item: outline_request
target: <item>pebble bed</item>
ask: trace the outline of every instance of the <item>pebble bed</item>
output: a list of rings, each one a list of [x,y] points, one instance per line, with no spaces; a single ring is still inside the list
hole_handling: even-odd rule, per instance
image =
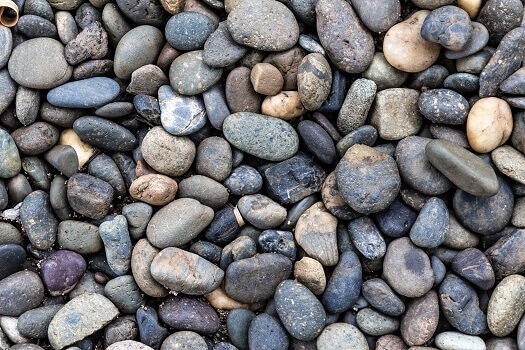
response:
[[[147,350],[315,350],[525,350],[525,11],[521,0],[115,0],[16,0],[21,15],[15,27],[0,27],[0,349]]]

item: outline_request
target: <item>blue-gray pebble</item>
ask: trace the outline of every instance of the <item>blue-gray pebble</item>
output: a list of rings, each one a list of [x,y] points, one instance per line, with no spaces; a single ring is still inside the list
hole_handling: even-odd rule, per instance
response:
[[[449,213],[445,202],[441,199],[437,197],[431,197],[424,205],[410,231],[410,238],[415,245],[424,248],[436,248],[444,242],[449,223]]]
[[[21,169],[21,160],[19,152],[17,147],[12,137],[6,130],[0,129],[0,178],[9,178],[13,177],[19,173]]]
[[[351,239],[354,245],[365,258],[372,260],[378,259],[384,256],[386,252],[386,243],[375,223],[368,217],[362,217],[351,221],[348,225],[348,230]]]
[[[138,142],[135,136],[126,128],[114,122],[103,118],[92,116],[86,116],[78,119],[73,123],[73,128],[82,141],[105,150],[116,151],[128,151],[132,150],[137,146]]]
[[[95,77],[82,80],[70,82],[54,88],[48,92],[47,97],[48,102],[57,107],[80,108],[91,108],[103,106],[116,98],[120,92],[120,88],[118,83],[112,79],[104,77]]]
[[[122,215],[118,215],[113,220],[102,223],[99,227],[99,232],[105,247],[108,264],[115,274],[121,276],[129,273],[132,247],[131,241],[128,230],[126,218]]]
[[[214,21],[209,17],[199,12],[189,11],[185,11],[172,16],[167,23],[165,29],[165,33],[166,39],[171,46],[178,50],[189,51],[199,49],[203,47],[206,41],[216,27]]]
[[[388,236],[396,238],[402,237],[409,232],[417,217],[417,213],[399,199],[395,199],[389,207],[385,210],[376,214],[375,216],[378,226],[382,232]]]
[[[425,19],[421,28],[421,35],[425,40],[438,43],[450,50],[459,51],[466,45],[470,38],[472,30],[473,30],[470,18],[467,12],[459,7],[450,5],[441,7],[431,12]]]
[[[277,318],[266,313],[263,313],[256,316],[250,324],[248,337],[250,350],[287,350],[289,345],[289,340],[286,331],[281,323]]]
[[[52,247],[56,240],[58,225],[58,220],[54,214],[50,204],[49,195],[43,191],[39,190],[33,192],[26,197],[23,202],[20,211],[20,218],[22,222],[22,225],[30,241],[36,249],[46,250]]]

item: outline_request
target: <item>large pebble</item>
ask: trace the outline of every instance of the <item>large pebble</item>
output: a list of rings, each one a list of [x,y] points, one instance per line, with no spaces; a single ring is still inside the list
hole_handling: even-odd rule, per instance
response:
[[[169,326],[178,330],[185,330],[194,331],[203,334],[212,334],[218,331],[220,324],[220,320],[214,309],[208,304],[204,302],[186,297],[178,296],[174,297],[170,297],[163,303],[159,309],[159,316],[162,321]]]
[[[373,213],[384,210],[390,205],[397,195],[400,189],[401,181],[396,163],[394,159],[388,155],[377,151],[371,147],[357,144],[351,147],[345,154],[343,158],[336,167],[335,173],[338,186],[341,195],[352,208],[358,212],[366,214]]]
[[[348,323],[334,323],[325,327],[323,331],[317,339],[316,344],[318,350],[341,350],[345,349],[362,350],[368,350],[369,348],[367,341],[363,333],[356,327]]]
[[[495,335],[499,337],[505,336],[511,333],[518,324],[525,311],[525,277],[518,275],[512,275],[503,279],[496,287],[490,298],[487,313],[487,319],[489,330]]]
[[[178,198],[192,198],[198,200],[202,204],[210,207],[215,210],[219,209],[225,206],[228,201],[229,197],[228,189],[220,183],[208,177],[200,175],[194,175],[179,182]]]
[[[73,69],[67,62],[64,55],[64,46],[55,39],[42,37],[28,40],[15,47],[9,59],[8,68],[10,76],[19,84],[26,87],[36,89],[48,89],[56,87],[68,81],[72,74]]]
[[[372,306],[384,314],[391,316],[399,316],[405,312],[405,306],[403,302],[381,278],[373,278],[364,282],[362,286],[362,295],[370,304]]]
[[[126,128],[118,124],[107,119],[93,116],[86,116],[78,119],[73,123],[73,128],[81,140],[89,144],[106,150],[117,151],[129,151],[135,148],[138,142],[135,136]]]
[[[0,178],[10,178],[16,175],[20,172],[21,166],[21,160],[19,152],[16,144],[11,135],[6,131],[0,128]]]
[[[0,281],[0,314],[8,316],[18,316],[29,310],[36,308],[42,301],[44,297],[44,286],[38,274],[31,271],[19,271],[5,278]]]
[[[432,197],[426,201],[410,231],[410,238],[413,243],[422,248],[435,248],[441,245],[445,240],[449,222],[449,212],[445,202],[441,199],[437,197]]]
[[[79,63],[88,59],[100,59],[106,57],[108,50],[108,36],[101,23],[96,21],[87,26],[72,40],[68,42],[65,48],[65,56],[67,61],[72,65],[78,65]]]
[[[267,51],[281,51],[289,49],[297,42],[299,35],[299,29],[298,24],[293,14],[285,5],[273,0],[245,0],[240,3],[228,16],[227,22],[229,31],[233,39],[240,44],[260,50]],[[270,27],[268,23],[274,23]]]
[[[456,6],[444,6],[432,11],[425,19],[421,31],[421,35],[425,40],[441,44],[444,47],[450,50],[457,51],[461,50],[467,43],[471,36],[473,28],[468,13],[462,9]]]
[[[110,184],[104,181],[89,175],[80,173],[78,174],[74,174],[69,180],[67,186],[67,197],[70,205],[76,212],[92,219],[102,219],[108,212],[113,199],[114,191]]]
[[[38,190],[31,193],[25,198],[20,209],[20,219],[23,227],[31,243],[38,249],[46,250],[52,247],[56,240],[58,225],[58,221],[52,210],[48,194],[41,190]]]
[[[430,264],[430,260],[427,254],[421,249],[417,247],[411,242],[409,238],[404,237],[392,241],[388,246],[383,265],[383,275],[386,282],[397,292],[402,295],[413,298],[422,296],[432,288],[434,281],[434,274]]]
[[[268,349],[277,350],[284,350],[288,349],[289,341],[286,331],[280,321],[275,317],[266,313],[261,313],[253,319],[250,325],[248,335],[249,349],[258,350],[264,350]]]
[[[165,31],[166,39],[171,46],[177,50],[188,51],[201,49],[208,38],[215,28],[215,24],[211,18],[201,13],[193,11],[187,11],[174,15],[166,24]]]
[[[494,271],[487,257],[479,250],[475,248],[468,248],[461,251],[456,255],[452,261],[452,269],[458,274],[469,281],[482,290],[488,290],[494,286],[495,280]]]
[[[222,68],[213,68],[207,65],[203,61],[203,50],[197,50],[184,53],[175,59],[171,65],[169,71],[169,77],[170,83],[173,89],[180,94],[185,95],[196,95],[204,92],[211,88],[220,78],[222,74]]]
[[[490,0],[485,2],[477,18],[478,21],[486,26],[490,35],[490,44],[493,45],[501,41],[506,34],[513,29],[519,26],[522,18],[524,8],[522,2],[515,0]]]
[[[67,83],[63,85],[56,87],[48,92],[47,97],[48,102],[57,107],[78,108],[90,108],[103,106],[116,98],[120,91],[118,83],[112,79],[104,77],[96,77]]]
[[[224,272],[213,264],[195,254],[174,247],[170,247],[162,250],[156,255],[151,264],[151,275],[159,283],[173,291],[191,295],[201,295],[209,293],[217,288],[223,280]]]
[[[41,277],[46,287],[52,296],[63,295],[72,290],[84,273],[87,266],[86,262],[82,256],[78,253],[66,250],[58,250],[46,258],[41,264]]]
[[[440,314],[437,293],[433,290],[431,290],[421,297],[415,299],[409,304],[405,313],[402,317],[400,327],[401,335],[406,344],[410,346],[423,345],[430,340],[437,328]]]
[[[11,135],[19,150],[22,153],[30,155],[36,155],[47,151],[57,143],[59,137],[58,130],[52,125],[45,122],[36,122],[26,127],[22,127],[15,130]]]
[[[247,52],[247,48],[234,41],[228,30],[227,21],[222,21],[215,31],[209,36],[204,45],[203,58],[204,62],[211,67],[219,67],[217,68],[225,67],[238,61]]]
[[[128,227],[126,218],[122,215],[118,215],[111,220],[103,222],[99,227],[99,233],[104,244],[108,264],[111,269],[116,275],[121,276],[129,273],[132,248],[131,239],[129,235]]]
[[[362,283],[362,267],[357,254],[350,250],[345,252],[340,256],[339,261],[335,268],[333,273],[327,282],[326,287],[321,299],[327,313],[341,313],[351,308],[358,299]]]
[[[84,222],[71,220],[63,220],[58,226],[57,243],[63,249],[74,251],[81,254],[86,254],[95,253],[99,251],[104,247],[98,231],[98,226]]]
[[[372,1],[358,0],[353,0],[352,5],[362,21],[363,21],[364,25],[373,32],[378,33],[386,32],[390,28],[398,22],[401,14],[401,5],[399,0],[390,0],[386,1],[376,0]]]
[[[172,135],[181,136],[192,134],[203,127],[207,120],[205,107],[201,98],[196,96],[182,96],[177,93],[168,85],[163,85],[158,90],[158,95],[161,114],[161,122],[164,129]]]
[[[492,246],[488,249],[485,253],[491,264],[497,279],[501,279],[512,274],[523,273],[525,270],[525,259],[522,255],[521,250],[522,245],[525,244],[525,230],[519,229],[513,233],[502,237]]]
[[[337,0],[333,1],[325,0],[321,0],[316,3],[317,29],[320,41],[327,53],[331,61],[340,69],[348,73],[360,73],[367,69],[372,61],[374,53],[374,43],[371,33],[365,28],[349,3],[343,0]]]
[[[105,297],[99,294],[93,293],[85,293],[73,299],[60,309],[50,323],[48,331],[48,336],[51,346],[56,349],[61,349],[83,339],[104,327],[119,315],[118,309]]]
[[[449,331],[438,334],[435,339],[435,343],[440,349],[445,350],[458,350],[462,349],[477,350],[486,350],[486,345],[482,338],[476,336],[466,335],[462,333],[458,332]]]

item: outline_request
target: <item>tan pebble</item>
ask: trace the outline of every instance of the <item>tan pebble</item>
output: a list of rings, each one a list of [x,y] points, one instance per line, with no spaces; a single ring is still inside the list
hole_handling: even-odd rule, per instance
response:
[[[512,112],[507,102],[499,98],[493,97],[489,97],[478,100],[472,107],[467,118],[466,128],[467,138],[470,145],[473,150],[480,153],[486,153],[490,152],[507,141],[511,134],[513,127],[513,123]]]
[[[79,168],[82,168],[90,159],[96,155],[96,149],[92,146],[82,141],[73,129],[65,129],[60,135],[58,142],[58,144],[63,145],[68,145],[74,148],[75,152],[76,151],[79,163]]]
[[[263,114],[278,118],[285,120],[290,120],[294,118],[298,117],[306,113],[306,110],[302,104],[298,91],[284,91],[274,96],[269,96],[264,99],[261,110]]]
[[[250,78],[255,91],[261,94],[266,95],[274,95],[278,94],[281,90],[284,83],[284,79],[279,70],[274,66],[268,63],[257,63],[251,71]]]
[[[482,0],[458,0],[457,2],[458,6],[467,12],[472,20],[476,18],[481,8],[482,2]]]
[[[523,184],[525,184],[525,157],[522,153],[511,146],[505,145],[495,149],[492,153],[491,156],[494,163],[500,172],[514,180]]]
[[[228,13],[229,13],[243,1],[244,0],[224,0],[225,11]]]
[[[324,292],[326,285],[326,277],[322,266],[317,260],[307,257],[305,257],[295,263],[294,268],[294,275],[297,281],[303,284],[315,294],[318,295],[322,294]]]
[[[171,64],[181,53],[177,50],[167,43],[166,43],[161,51],[157,60],[156,65],[162,69],[164,71],[168,71],[171,65]]]
[[[140,177],[144,175],[155,174],[157,174],[157,172],[147,164],[145,160],[141,159],[137,162],[137,164],[135,169],[135,173],[136,177]]]
[[[518,324],[525,311],[525,277],[518,275],[510,275],[502,280],[496,287],[490,298],[487,311],[487,322],[489,330],[497,337],[503,337],[511,333]]]
[[[200,1],[198,0],[185,0],[184,9],[185,12],[188,11],[198,12],[203,14],[209,17],[215,23],[215,27],[219,26],[220,19],[218,15],[211,8]]]
[[[378,338],[376,342],[376,350],[407,350],[408,348],[401,338],[392,334],[387,334],[389,335],[384,335]]]
[[[163,8],[168,12],[173,15],[177,14],[183,11],[184,9],[185,4],[185,0],[160,0],[160,2]]]
[[[437,59],[439,55],[441,47],[439,44],[426,41],[420,35],[421,28],[424,21],[430,11],[426,10],[422,10],[415,13],[406,20],[395,25],[389,29],[385,36],[383,44],[383,51],[386,59],[392,66],[402,71],[412,73],[420,72],[430,67]]]
[[[152,205],[164,205],[172,201],[175,197],[178,187],[177,182],[171,178],[167,176],[159,174],[148,174],[140,177],[133,181],[129,189],[130,194],[132,198],[139,200]]]
[[[217,309],[226,310],[231,310],[239,308],[252,310],[252,311],[260,309],[263,305],[263,303],[253,303],[251,304],[241,303],[229,297],[224,291],[221,286],[210,293],[204,295],[207,300],[211,305],[213,307]]]

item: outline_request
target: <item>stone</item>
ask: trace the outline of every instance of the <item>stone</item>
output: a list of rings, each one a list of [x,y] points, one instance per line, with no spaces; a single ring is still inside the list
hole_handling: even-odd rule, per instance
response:
[[[374,260],[382,258],[386,252],[386,243],[377,227],[369,217],[362,217],[352,220],[348,225],[348,231],[352,242],[356,249],[367,259]]]
[[[13,37],[11,31],[8,27],[2,26],[0,30],[0,41],[2,48],[0,51],[0,69],[3,69],[8,62],[13,46]]]
[[[261,313],[254,318],[250,325],[248,333],[248,339],[249,349],[264,349],[268,347],[275,350],[284,350],[288,349],[289,341],[286,331],[281,323],[277,318],[266,313]]]
[[[90,108],[102,106],[114,100],[118,95],[120,91],[120,87],[116,81],[112,79],[104,77],[96,77],[67,83],[54,88],[47,93],[47,101],[53,105],[58,107],[77,108]]]
[[[407,345],[411,346],[418,345],[423,345],[431,339],[435,332],[438,326],[439,316],[439,307],[437,294],[434,290],[430,290],[428,293],[414,300],[408,305],[407,310],[401,319],[401,323],[400,328],[401,332],[401,336]]]
[[[55,127],[45,122],[37,122],[25,127],[17,128],[11,135],[20,152],[29,155],[36,155],[44,152],[48,150],[56,144],[59,136],[58,131]]]
[[[356,319],[357,324],[360,329],[365,333],[374,336],[379,336],[389,334],[395,332],[399,327],[399,321],[395,318],[385,315],[379,312],[372,308],[363,308],[358,311]]]
[[[0,129],[0,178],[10,178],[16,175],[20,172],[21,168],[21,160],[19,152],[16,144],[13,138],[6,130]]]
[[[109,281],[104,288],[105,294],[114,304],[118,308],[120,312],[128,314],[135,314],[138,309],[145,303],[138,286],[135,282],[133,276],[129,275],[126,275],[117,277]]]
[[[494,272],[489,260],[487,258],[481,251],[475,248],[467,248],[467,249],[460,251],[454,258],[452,262],[452,267],[453,271],[472,283],[477,287],[483,290],[488,290],[494,286],[495,280]]]
[[[218,68],[226,67],[238,61],[246,54],[247,50],[245,46],[241,45],[234,41],[228,30],[227,21],[222,21],[215,30],[208,38],[204,44],[203,57],[204,63],[211,67]]]
[[[401,338],[397,336],[390,334],[389,335],[385,335],[378,338],[375,345],[376,345],[376,350],[407,350],[408,348]]]
[[[400,87],[404,84],[408,77],[408,73],[399,70],[391,65],[386,59],[384,53],[376,52],[372,61],[370,65],[362,74],[363,78],[371,80],[375,82],[377,86],[377,90],[383,90],[389,88],[393,88]]]
[[[26,252],[20,245],[16,244],[2,244],[0,247],[0,280],[3,279],[16,272],[23,270],[23,266],[26,258]]]
[[[337,166],[335,172],[337,182],[340,193],[343,199],[356,211],[365,214],[374,213],[386,209],[396,197],[400,188],[401,181],[397,167],[393,158],[383,153],[381,153],[368,146],[356,144],[349,149]],[[354,171],[359,168],[359,173]]]
[[[190,295],[201,295],[209,293],[218,287],[224,278],[224,272],[215,265],[196,255],[174,247],[169,247],[162,250],[156,255],[151,264],[151,276],[158,282],[167,288],[175,292],[180,292]]]
[[[227,179],[223,181],[223,183],[231,194],[241,196],[249,194],[253,194],[259,191],[262,187],[263,181],[261,176],[257,170],[247,165],[241,165],[233,169]]]
[[[260,158],[272,161],[280,161],[288,159],[297,153],[299,140],[297,134],[291,125],[284,121],[263,115],[245,112],[239,112],[231,115],[226,118],[223,125],[223,131],[226,138],[233,146],[245,152]],[[273,135],[272,142],[268,142],[268,139],[264,136],[268,134]]]
[[[45,153],[44,158],[56,169],[62,174],[67,176],[71,176],[78,171],[79,165],[78,157],[76,152],[74,148],[68,145],[56,145],[51,149]]]
[[[261,109],[261,106],[264,96],[256,92],[251,81],[251,71],[249,68],[241,66],[233,69],[228,75],[225,86],[225,96],[229,109],[232,113],[241,112],[259,113]]]
[[[327,0],[322,0],[317,2],[316,7],[316,16],[317,21],[316,26],[320,41],[327,53],[331,61],[340,69],[350,74],[360,73],[366,70],[372,61],[374,53],[374,45],[372,36],[364,26],[350,4],[344,1],[339,1],[331,2]],[[344,31],[340,30],[344,27]]]
[[[470,148],[467,138],[464,132],[455,128],[440,124],[431,124],[429,130],[432,136],[436,139],[449,141],[463,148]]]
[[[63,220],[58,226],[57,242],[60,248],[70,250],[82,254],[89,254],[98,252],[104,247],[98,231],[98,226],[84,222],[72,220]]]
[[[510,275],[521,273],[525,267],[525,261],[519,248],[525,238],[525,233],[521,228],[510,234],[505,235],[497,240],[490,248],[486,250],[485,254],[489,260],[494,270],[495,276],[498,280]]]
[[[111,220],[103,222],[99,227],[99,232],[104,245],[108,264],[112,271],[118,276],[128,274],[130,267],[130,263],[132,247],[131,238],[130,239],[126,218],[122,215],[118,215]]]
[[[126,195],[127,191],[126,185],[123,178],[117,165],[112,158],[104,154],[100,154],[93,159],[92,159],[88,166],[88,174],[106,182],[110,184],[113,188],[115,197],[122,197]]]
[[[145,25],[160,26],[166,22],[168,15],[164,10],[160,2],[158,1],[136,3],[132,1],[124,0],[119,0],[117,4],[119,8],[123,13],[127,17],[134,23],[141,25]]]
[[[156,95],[160,87],[164,85],[169,84],[169,81],[162,69],[155,65],[151,64],[147,64],[139,68],[132,72],[131,76],[131,80],[129,84],[126,89],[126,91],[132,94],[136,95],[140,94],[151,95]]]
[[[8,68],[11,78],[19,84],[26,87],[36,89],[49,89],[54,88],[67,82],[71,76],[73,69],[67,62],[64,55],[64,46],[56,40],[51,38],[34,38],[24,42],[14,48],[9,59]]]
[[[334,171],[328,175],[323,183],[321,190],[321,194],[323,202],[325,206],[328,211],[339,219],[348,220],[352,219],[359,216],[344,200],[341,196],[337,184],[335,175]]]
[[[351,308],[358,299],[362,283],[362,267],[357,254],[350,250],[342,253],[332,275],[328,280],[323,294],[321,300],[325,309],[329,313],[341,313]]]
[[[10,75],[8,69],[2,69],[0,72],[0,86],[4,92],[0,97],[0,113],[4,113],[11,103],[15,98],[17,90],[17,85]]]
[[[334,323],[327,326],[316,340],[316,345],[318,350],[326,350],[330,349],[335,350],[342,350],[348,348],[359,350],[365,350],[369,349],[365,336],[361,332],[358,328],[348,323]]]
[[[513,73],[500,84],[499,89],[503,92],[509,94],[516,94],[521,95],[525,93],[525,91],[523,88],[523,82],[525,78],[525,68],[520,68]]]
[[[395,240],[390,243],[387,249],[383,264],[383,277],[388,284],[398,293],[406,297],[416,298],[424,295],[432,288],[434,280],[434,274],[431,268],[428,256],[423,250],[415,246],[406,236]]]
[[[475,196],[484,197],[490,197],[498,193],[499,187],[498,180],[494,171],[491,167],[480,158],[471,152],[451,142],[444,140],[431,140],[425,148],[425,153],[430,163],[448,178],[452,182],[462,190]]]
[[[449,212],[444,201],[437,197],[431,197],[424,205],[410,231],[409,235],[412,242],[418,246],[424,248],[435,248],[441,245],[445,240],[449,222]]]
[[[192,11],[186,11],[173,15],[166,24],[165,29],[166,40],[175,49],[183,51],[189,51],[203,48],[205,43],[208,38],[216,28],[213,20],[207,16],[201,13]]]
[[[261,247],[261,250],[266,253],[278,253],[288,257],[293,261],[295,261],[297,250],[296,246],[292,232],[288,231],[274,230],[267,230],[262,232],[258,239],[258,242]]]
[[[299,35],[299,27],[292,12],[284,5],[276,1],[270,0],[259,1],[249,0],[244,0],[229,13],[227,21],[228,29],[233,39],[240,44],[260,50],[267,51],[283,51],[291,48],[297,42]],[[275,26],[267,26],[270,22],[275,24]]]
[[[297,75],[298,91],[302,103],[305,108],[310,111],[318,110],[327,98],[331,90],[332,74],[328,61],[320,53],[311,53],[304,57],[299,66]]]
[[[139,342],[132,340],[125,340],[114,343],[107,347],[108,350],[151,350],[154,349],[150,347]]]
[[[377,87],[374,81],[366,79],[358,79],[353,83],[352,83],[337,117],[337,127],[344,135],[348,134],[364,124],[366,120],[376,94]]]
[[[514,330],[525,311],[523,300],[524,297],[525,279],[522,275],[511,275],[504,278],[496,287],[490,298],[487,313],[487,321],[490,332],[500,338],[509,334]]]
[[[220,183],[208,177],[200,175],[194,175],[179,182],[178,198],[192,198],[198,200],[202,204],[210,207],[215,210],[222,208],[227,204],[229,197],[228,189]]]
[[[57,349],[63,348],[85,338],[102,328],[118,316],[118,309],[105,297],[99,294],[93,293],[85,293],[69,301],[64,307],[60,309],[51,321],[48,330],[48,336],[51,346]]]
[[[129,191],[132,198],[145,202],[152,205],[165,205],[174,200],[178,187],[176,181],[164,175],[158,174],[149,174],[137,178],[132,184]]]
[[[381,278],[372,278],[362,283],[362,295],[370,304],[372,306],[384,314],[390,316],[399,316],[405,312],[405,305],[403,302]]]
[[[318,124],[309,120],[304,120],[298,124],[297,129],[300,137],[307,150],[316,158],[324,164],[330,164],[335,161],[336,155],[334,144],[329,134]]]
[[[373,32],[378,33],[382,33],[386,31],[398,22],[401,14],[401,5],[398,0],[382,1],[377,1],[370,2],[358,0],[352,1],[352,5],[365,26]]]
[[[186,348],[198,350],[205,350],[209,348],[205,340],[197,333],[190,331],[180,331],[172,334],[168,337],[165,340],[162,344],[161,350],[175,349],[180,348]]]
[[[128,339],[136,339],[139,334],[137,322],[135,316],[130,315],[126,316],[123,316],[113,321],[105,328],[104,333],[104,344],[106,348],[113,345],[113,344],[127,341],[131,341]],[[144,347],[146,345],[140,344]]]
[[[142,291],[149,296],[154,297],[163,297],[168,294],[168,290],[155,280],[152,276],[150,270],[151,264],[156,255],[161,251],[151,245],[147,239],[140,239],[135,245],[132,252],[131,261],[131,270],[134,278],[141,291]]]
[[[295,91],[281,91],[280,93],[274,96],[268,96],[262,101],[261,110],[262,114],[286,120],[290,120],[300,116],[307,112],[303,105],[301,99],[299,92]]]
[[[255,313],[249,310],[241,309],[232,309],[228,314],[226,320],[227,329],[229,337],[232,343],[240,349],[248,349],[248,336],[249,328],[250,324],[256,316]]]
[[[89,175],[77,173],[71,176],[67,184],[67,198],[73,210],[87,217],[94,219],[101,219],[107,214],[111,205],[113,199],[114,191],[110,184],[104,181]]]
[[[197,50],[195,51],[187,52],[177,57],[170,66],[169,73],[169,77],[170,83],[173,89],[180,94],[192,96],[205,92],[215,84],[220,78],[222,74],[222,68],[211,68],[203,62],[202,54],[203,50]]]
[[[122,209],[122,213],[126,218],[128,222],[128,226],[130,235],[133,240],[138,240],[136,239],[142,238],[146,230],[147,225],[151,217],[153,212],[153,208],[149,205],[144,203],[132,203],[125,205]]]
[[[228,296],[239,302],[246,303],[253,303],[267,300],[273,295],[279,283],[288,278],[292,271],[292,263],[290,259],[280,254],[268,253],[262,253],[250,258],[242,259],[231,263],[227,268],[224,280],[224,290]],[[253,285],[259,285],[257,289],[252,288]]]
[[[87,26],[73,39],[66,44],[65,51],[65,57],[68,63],[72,65],[76,65],[88,59],[101,59],[105,57],[108,51],[108,37],[100,22],[96,21]]]
[[[47,330],[52,319],[55,315],[64,305],[59,304],[57,305],[49,305],[43,306],[24,312],[18,319],[18,328],[21,335],[27,337],[32,338],[43,339],[47,338]]]
[[[316,295],[320,295],[323,293],[326,286],[326,277],[322,265],[316,260],[308,257],[304,257],[300,260],[295,262],[294,267],[294,276],[298,282],[304,285]]]
[[[171,296],[159,307],[159,318],[167,325],[178,330],[185,330],[197,332],[201,334],[212,334],[218,331],[220,324],[220,320],[214,309],[209,305],[202,301],[180,296]]]
[[[422,126],[422,118],[417,104],[419,96],[419,92],[413,89],[401,88],[393,88],[380,91],[376,95],[375,101],[372,107],[372,114],[370,118],[370,124],[376,128],[380,137],[386,140],[399,140],[408,136],[416,134]]]
[[[40,305],[44,297],[44,286],[38,274],[31,271],[20,271],[14,273],[0,281],[0,314],[4,316],[19,316],[27,311],[35,308]]]
[[[225,139],[218,137],[209,137],[202,141],[198,146],[195,164],[196,171],[200,174],[218,181],[223,181],[228,177],[231,171],[233,163],[232,158],[232,151],[230,145]]]
[[[425,40],[441,44],[444,48],[454,51],[458,51],[462,49],[470,39],[472,32],[472,25],[468,13],[457,6],[448,5],[439,8],[431,12],[425,19],[421,28],[421,35]]]
[[[154,348],[158,349],[162,343],[164,339],[168,336],[169,332],[166,328],[162,326],[157,313],[155,309],[151,307],[144,306],[137,309],[136,316],[140,338],[141,343],[146,344]]]
[[[525,156],[520,152],[511,146],[500,146],[491,153],[491,157],[498,170],[503,174],[520,183],[525,183],[525,168],[523,168],[525,165]]]
[[[41,190],[37,190],[26,196],[20,208],[20,219],[23,227],[32,245],[39,249],[46,250],[52,247],[56,240],[58,221],[54,214],[50,205],[49,195]]]
[[[445,57],[451,59],[458,59],[467,57],[478,52],[484,48],[487,44],[489,40],[489,33],[486,27],[482,24],[478,22],[471,22],[472,26],[471,34],[470,38],[460,51],[456,51],[448,50],[445,51]]]
[[[480,337],[467,335],[457,332],[449,331],[438,334],[435,339],[435,344],[441,349],[446,350],[450,350],[466,348],[473,350],[479,350],[486,349],[485,342]]]
[[[421,8],[432,10],[433,10],[442,6],[451,5],[455,1],[449,0],[413,0],[412,2],[417,6]]]
[[[34,123],[37,117],[38,112],[38,108],[40,104],[40,95],[39,91],[19,86],[16,94],[15,101],[15,110],[16,118],[25,126]]]
[[[485,2],[477,18],[479,22],[486,26],[489,31],[490,37],[490,44],[494,45],[501,41],[506,34],[513,29],[519,26],[520,24],[523,13],[523,4],[515,0],[508,1],[494,0]]]
[[[282,223],[286,217],[286,210],[280,205],[264,195],[258,194],[246,195],[241,198],[237,204],[237,207],[241,215],[249,222],[256,227],[262,229],[267,229],[276,227]]]
[[[82,256],[78,253],[66,250],[58,250],[50,255],[41,262],[41,277],[44,284],[52,296],[64,295],[73,289],[84,273],[87,266],[86,262]]]
[[[253,86],[253,89],[259,94],[271,96],[276,95],[282,90],[284,83],[284,79],[280,71],[276,67],[269,63],[261,62],[256,64],[252,69],[250,75],[250,80]]]
[[[406,20],[391,27],[386,33],[383,45],[383,49],[386,60],[395,68],[405,72],[414,73],[421,72],[430,67],[437,59],[439,55],[441,46],[439,44],[426,41],[420,34],[423,24],[430,11],[424,10],[416,12]]]
[[[284,83],[283,90],[289,91],[292,90],[297,90],[297,71],[300,64],[302,60],[307,54],[305,50],[299,47],[295,46],[288,50],[281,52],[276,53],[272,53],[265,58],[263,62],[272,64],[274,66],[280,71],[284,79]]]
[[[460,125],[466,122],[470,107],[467,100],[463,96],[456,92],[448,89],[434,89],[421,93],[418,100],[418,105],[422,115],[434,123],[439,123],[455,125]]]

